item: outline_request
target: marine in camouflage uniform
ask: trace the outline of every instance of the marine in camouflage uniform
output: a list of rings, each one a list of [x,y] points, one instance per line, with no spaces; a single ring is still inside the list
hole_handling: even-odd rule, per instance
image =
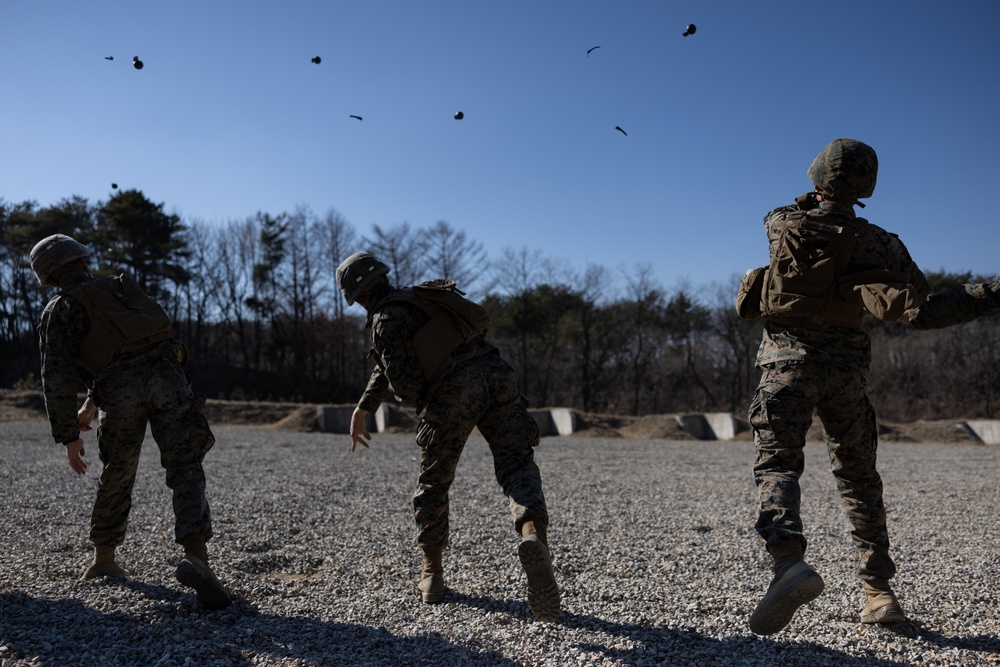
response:
[[[398,298],[400,291],[385,278],[389,268],[367,253],[356,253],[343,262],[337,272],[339,283],[349,304],[360,303],[369,313],[366,326],[376,366],[352,417],[352,451],[371,437],[365,425],[365,415],[376,410],[391,392],[404,405],[415,407],[421,416],[415,438],[421,452],[419,483],[412,502],[418,531],[416,541],[424,555],[424,567],[418,587],[425,603],[441,602],[444,590],[442,556],[450,535],[448,494],[464,446],[473,429],[477,427],[489,445],[494,460],[495,476],[509,502],[516,532],[522,539],[517,550],[528,581],[528,600],[534,615],[542,621],[557,621],[559,614],[559,591],[553,575],[547,539],[548,514],[539,471],[532,452],[539,442],[539,428],[527,411],[527,402],[519,389],[515,371],[480,334],[459,345],[453,352],[454,364],[439,377],[427,379],[414,344],[415,335],[431,319],[425,310]]]
[[[799,479],[804,469],[804,443],[815,411],[823,425],[832,468],[851,526],[851,535],[859,562],[857,574],[864,583],[866,605],[860,617],[863,622],[893,622],[906,618],[889,584],[897,569],[890,555],[882,481],[876,469],[877,432],[875,414],[865,389],[871,357],[869,337],[860,329],[863,305],[837,293],[831,296],[842,313],[856,312],[855,326],[832,325],[805,319],[768,317],[767,304],[761,304],[766,321],[756,361],[762,375],[749,410],[756,448],[754,476],[759,498],[759,514],[756,527],[774,561],[774,579],[750,619],[751,629],[758,634],[771,634],[785,627],[798,607],[823,591],[823,579],[802,560],[807,544],[800,515]],[[859,198],[872,195],[878,163],[873,150],[860,142],[838,138],[822,151],[808,171],[817,191],[800,199],[797,205],[778,208],[765,216],[764,223],[773,262],[783,231],[793,213],[807,207],[812,220],[846,230],[858,230],[858,236],[841,275],[870,273],[903,277],[909,299],[920,303],[927,293],[927,282],[898,237],[872,224],[856,223],[853,207]]]
[[[95,412],[99,413],[98,450],[103,467],[92,513],[90,539],[96,551],[83,579],[127,574],[115,561],[115,548],[124,542],[132,500],[132,491],[148,422],[158,447],[167,485],[172,490],[176,541],[184,547],[184,555],[175,573],[179,581],[196,589],[201,606],[214,609],[230,605],[230,595],[208,567],[207,543],[213,535],[210,508],[205,495],[206,478],[201,461],[216,441],[179,360],[180,344],[173,337],[168,316],[126,276],[96,280],[87,271],[88,250],[70,237],[56,234],[39,242],[31,252],[32,266],[41,284],[60,288],[44,309],[40,325],[41,380],[53,438],[66,446],[71,467],[79,474],[87,472],[81,430],[89,430]],[[101,295],[142,305],[144,316],[131,320],[110,312]],[[88,388],[88,397],[79,412],[75,406],[81,380]],[[142,331],[122,332],[121,327],[145,327]],[[121,348],[111,349],[124,338]]]
[[[969,322],[984,316],[1000,313],[1000,280],[989,283],[970,283],[957,286],[929,296],[923,304],[907,312],[904,320],[918,330],[928,330],[949,327]]]

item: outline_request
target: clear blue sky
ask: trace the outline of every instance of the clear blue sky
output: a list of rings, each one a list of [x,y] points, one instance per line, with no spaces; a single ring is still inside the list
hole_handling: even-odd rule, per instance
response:
[[[998,0],[700,1],[629,0],[385,1],[203,1],[141,2],[0,0],[0,197],[12,203],[35,199],[43,207],[75,194],[97,203],[112,195],[111,183],[135,189],[188,220],[220,223],[262,211],[277,214],[304,204],[320,215],[334,208],[363,234],[404,222],[422,228],[443,219],[498,257],[502,249],[528,247],[579,266],[594,262],[610,269],[646,263],[661,284],[724,282],[767,259],[761,216],[811,188],[805,174],[812,157],[831,139],[847,135],[873,145],[881,158],[878,186],[862,215],[899,235],[924,269],[1000,273],[1000,234],[994,200],[1000,181],[1000,6]],[[688,23],[698,25],[694,36],[681,36]],[[132,69],[136,54],[146,67]]]

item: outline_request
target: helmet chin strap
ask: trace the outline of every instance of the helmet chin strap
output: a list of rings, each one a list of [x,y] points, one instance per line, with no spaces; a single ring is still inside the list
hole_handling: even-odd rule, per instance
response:
[[[826,192],[817,184],[814,184],[814,192],[802,196],[796,199],[800,206],[800,208],[804,208],[802,200],[810,198],[816,201],[824,200],[842,204],[848,204],[852,206],[858,206],[865,209],[865,204],[856,198],[849,198],[847,197],[841,198],[832,193]]]

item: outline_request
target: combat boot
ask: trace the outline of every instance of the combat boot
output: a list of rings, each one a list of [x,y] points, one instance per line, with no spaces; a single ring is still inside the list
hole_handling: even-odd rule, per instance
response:
[[[770,635],[786,627],[799,607],[814,599],[822,592],[824,585],[822,578],[803,560],[803,547],[797,539],[789,539],[767,548],[774,558],[773,572],[774,576],[765,595],[757,605],[750,618],[749,625],[753,633],[760,635]]]
[[[560,615],[560,592],[556,583],[547,542],[547,532],[546,525],[539,521],[527,521],[522,526],[522,539],[518,548],[518,557],[527,576],[527,593],[529,605],[535,617],[541,622],[557,622]]]
[[[422,547],[423,555],[423,567],[420,580],[417,588],[421,593],[423,602],[431,604],[443,601],[444,591],[443,566],[442,562],[443,554],[442,548]]]
[[[864,590],[866,598],[866,603],[860,614],[860,621],[865,624],[882,623],[894,623],[907,620],[905,614],[888,581],[889,580],[870,580],[864,582]]]
[[[175,571],[175,576],[180,583],[195,589],[198,601],[201,606],[210,610],[222,609],[228,607],[232,602],[230,594],[213,573],[208,564],[207,542],[203,535],[197,534],[185,538],[182,542],[185,551],[184,556]]]
[[[109,576],[124,577],[128,575],[128,572],[119,566],[115,561],[115,546],[107,546],[103,547],[95,547],[95,552],[93,560],[91,564],[82,576],[81,580],[89,580],[101,576]]]

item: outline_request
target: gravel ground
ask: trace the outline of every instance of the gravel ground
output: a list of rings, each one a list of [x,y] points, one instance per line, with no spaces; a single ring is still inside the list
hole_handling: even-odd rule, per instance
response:
[[[0,560],[0,666],[13,665],[671,665],[840,665],[855,666],[1000,664],[1000,557],[997,553],[1000,448],[965,445],[884,444],[879,453],[897,565],[896,589],[912,621],[893,628],[858,624],[862,588],[855,578],[846,522],[821,443],[809,444],[803,490],[810,563],[826,578],[827,590],[773,638],[757,638],[747,628],[747,617],[769,581],[768,560],[753,527],[752,444],[563,437],[544,439],[537,452],[552,516],[551,541],[564,603],[560,624],[537,624],[530,615],[505,502],[495,482],[487,446],[478,436],[471,439],[452,490],[452,545],[445,558],[447,592],[442,605],[422,605],[415,588],[420,566],[409,504],[417,473],[417,452],[409,434],[377,434],[371,449],[351,455],[347,437],[246,427],[216,426],[218,442],[206,462],[217,537],[210,543],[215,571],[239,599],[232,608],[202,613],[191,593],[172,578],[181,551],[172,541],[173,518],[154,443],[148,437],[140,466],[128,539],[119,552],[131,579],[78,581],[90,555],[86,534],[99,465],[92,434],[86,435],[91,471],[83,478],[72,475],[61,447],[51,444],[45,421],[0,421],[3,533]]]

